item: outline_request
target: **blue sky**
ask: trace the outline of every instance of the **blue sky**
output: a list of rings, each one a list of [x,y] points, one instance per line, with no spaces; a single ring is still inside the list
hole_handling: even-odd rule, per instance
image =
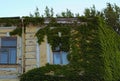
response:
[[[72,12],[77,13],[79,12],[82,16],[83,13],[85,8],[89,8],[92,7],[93,3],[95,5],[97,10],[101,10],[101,9],[105,8],[106,4],[106,3],[110,2],[111,4],[115,4],[113,3],[117,4],[120,8],[120,0],[0,0],[0,17],[7,17],[22,16],[28,16],[30,12],[32,13],[34,12],[36,7],[38,7],[41,14],[44,14],[44,10],[47,5],[50,9],[51,7],[53,8],[55,13],[59,13],[66,10],[67,8],[71,10]]]

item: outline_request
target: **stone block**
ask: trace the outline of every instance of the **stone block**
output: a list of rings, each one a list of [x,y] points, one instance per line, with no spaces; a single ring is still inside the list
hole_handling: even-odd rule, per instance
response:
[[[30,33],[28,32],[32,33],[36,33],[37,28],[33,26],[29,26],[31,27],[26,27],[26,33]]]
[[[32,46],[36,46],[36,40],[34,39],[30,40],[26,40],[26,45]]]
[[[32,69],[37,68],[37,66],[36,65],[32,65],[30,66],[26,66],[25,71],[26,69],[26,72]]]
[[[26,37],[26,39],[34,39],[35,37],[35,33],[29,33],[25,35]]]
[[[16,28],[14,27],[0,27],[0,31],[1,33],[4,32],[10,32]]]
[[[32,65],[30,66],[35,65],[36,65],[36,59],[26,59],[26,60],[25,64],[28,65]]]
[[[29,52],[36,52],[36,46],[26,46],[26,53]]]
[[[36,53],[34,52],[28,52],[24,55],[26,55],[25,58],[36,58]]]

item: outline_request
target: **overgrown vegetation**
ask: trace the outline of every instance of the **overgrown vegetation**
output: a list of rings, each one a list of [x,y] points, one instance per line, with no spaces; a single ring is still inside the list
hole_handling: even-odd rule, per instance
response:
[[[50,44],[51,44],[53,50],[55,50],[56,47],[60,46],[60,49],[63,51],[69,51],[70,47],[69,48],[70,43],[69,45],[70,31],[70,27],[60,27],[62,26],[56,27],[51,27],[47,26],[46,28],[42,29],[41,29],[36,33],[37,39],[38,37],[38,42],[41,43],[42,42],[45,35],[47,36],[48,42]],[[61,37],[59,37],[59,33],[61,33]]]
[[[38,42],[42,42],[41,38],[42,40],[46,34],[47,38],[48,36],[48,42],[52,45],[53,49],[53,51],[55,47],[59,46],[60,43],[64,46],[60,48],[64,51],[70,51],[68,57],[68,58],[70,62],[68,65],[64,66],[59,66],[61,67],[54,66],[54,65],[49,68],[48,67],[48,66],[43,67],[39,68],[41,71],[40,73],[46,70],[40,68],[47,68],[47,70],[54,72],[55,74],[51,76],[49,76],[46,78],[40,77],[39,75],[39,80],[43,81],[42,80],[42,79],[44,80],[51,81],[50,77],[51,77],[53,81],[56,81],[56,75],[58,79],[57,80],[59,79],[61,75],[65,77],[62,77],[63,81],[84,81],[93,80],[93,79],[98,81],[102,81],[103,76],[102,76],[104,72],[103,72],[102,68],[103,68],[102,62],[103,63],[101,56],[101,50],[98,31],[99,23],[99,21],[97,17],[92,17],[92,20],[91,18],[87,18],[86,20],[87,24],[82,25],[73,27],[64,27],[66,26],[50,28],[51,27],[45,27],[44,29],[40,30],[36,33],[39,40],[38,41]],[[29,73],[24,74],[27,76],[21,76],[21,81],[25,81],[28,76],[29,76],[30,78]],[[61,32],[63,36],[63,38],[61,35],[61,39],[60,38],[58,35],[58,32]],[[46,77],[46,75],[45,74],[49,72],[44,72],[42,76]],[[52,68],[54,68],[58,69],[53,71]],[[36,69],[35,70],[31,70],[30,72],[34,72]],[[64,35],[65,37],[69,37],[64,39]],[[59,72],[59,74],[57,74],[55,73]],[[36,80],[34,77],[33,75],[34,80]],[[62,39],[62,41],[59,41],[61,40]],[[66,42],[67,40],[67,44]],[[69,76],[69,80],[68,78]],[[97,22],[94,22],[95,21]],[[57,43],[54,43],[55,42]],[[65,69],[62,69],[63,68]]]
[[[93,20],[91,22],[88,17],[87,22],[88,23],[80,26],[77,26],[73,28],[70,28],[70,35],[67,35],[71,38],[67,39],[68,40],[70,41],[69,46],[70,44],[70,53],[68,56],[68,58],[70,62],[69,64],[64,66],[56,65],[46,65],[46,66],[35,69],[32,70],[26,73],[21,76],[21,81],[31,80],[32,81],[36,80],[41,81],[89,81],[87,80],[94,81],[118,81],[120,77],[120,72],[119,74],[120,67],[119,69],[120,63],[119,64],[120,54],[120,49],[119,45],[120,39],[119,35],[111,28],[100,18],[96,17],[92,17]],[[50,32],[51,30],[52,36],[53,35],[56,35],[58,31],[59,30],[54,30],[54,34],[53,33],[52,29],[48,31]],[[46,29],[47,31],[47,26]],[[52,40],[54,39],[49,39]],[[67,40],[62,40],[65,41]],[[94,22],[95,21],[97,22]],[[44,37],[44,34],[43,35]],[[49,35],[48,36],[49,38]]]
[[[22,27],[18,27],[9,33],[11,34],[9,35],[17,35],[21,36],[22,34]]]
[[[99,33],[100,37],[100,41],[102,49],[101,54],[102,54],[103,62],[103,63],[104,68],[103,66],[104,73],[104,77],[103,75],[104,81],[119,81],[120,79],[120,44],[119,46],[120,40],[120,36],[114,31],[115,30],[111,28],[107,25],[106,25],[104,21],[102,19],[100,26],[99,31],[100,29]]]
[[[51,65],[47,64],[48,65],[38,68],[37,68],[27,72],[21,76],[21,81],[30,81],[28,80],[33,81],[82,81],[82,79],[80,75],[79,76],[77,75],[76,77],[76,74],[77,72],[71,69],[73,67],[69,68],[68,66],[55,65]]]
[[[101,12],[96,10],[94,6],[90,8],[86,8],[84,14],[85,12],[85,15],[81,17],[77,13],[76,17],[78,17],[78,21],[85,22],[87,23],[78,26],[75,22],[74,25],[69,26],[71,25],[65,24],[66,25],[59,24],[55,21],[53,9],[48,9],[50,8],[46,7],[45,12],[45,17],[47,17],[51,18],[51,22],[44,28],[39,30],[36,34],[39,44],[41,44],[45,35],[47,36],[48,41],[51,45],[53,51],[56,47],[60,46],[61,51],[69,51],[68,57],[69,63],[69,64],[64,66],[56,65],[51,65],[47,64],[46,66],[34,69],[27,72],[23,74],[20,78],[21,81],[119,81],[120,79],[120,45],[119,47],[120,41],[119,31],[120,23],[120,8],[116,5],[112,5],[108,3],[106,8],[102,11]],[[44,21],[43,16],[41,18],[37,8],[36,9],[35,15],[31,15],[31,20],[27,19],[25,24],[30,24],[39,25],[44,24],[43,21]],[[69,10],[67,8],[67,12],[63,12],[59,15],[56,16],[58,17],[65,17],[63,18],[75,17],[73,13]],[[10,33],[13,35],[17,34],[21,35],[15,31],[19,31],[17,29]],[[61,36],[58,35],[59,32],[61,32]]]

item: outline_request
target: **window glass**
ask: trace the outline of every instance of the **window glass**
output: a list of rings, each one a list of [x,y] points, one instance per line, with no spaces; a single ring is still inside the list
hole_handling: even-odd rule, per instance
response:
[[[65,52],[61,51],[62,52],[57,51],[59,52],[53,52],[53,60],[54,64],[68,64],[69,63],[67,59],[67,54],[69,53]]]
[[[4,37],[6,38],[2,38],[1,41],[1,46],[16,46],[17,43],[16,38],[8,37]]]
[[[69,63],[67,57],[68,53],[66,52],[62,52],[62,60],[63,64],[68,64]]]
[[[8,62],[8,51],[4,49],[1,49],[0,52],[0,63],[5,64]]]
[[[55,52],[54,51],[53,56],[54,60],[53,58],[54,64],[60,64],[60,53],[59,52]]]
[[[1,42],[0,55],[0,64],[15,64],[16,63],[16,59],[17,49],[16,50],[17,44],[17,39],[14,37],[3,37],[1,38]]]
[[[10,48],[9,51],[9,63],[12,64],[16,63],[16,48]]]

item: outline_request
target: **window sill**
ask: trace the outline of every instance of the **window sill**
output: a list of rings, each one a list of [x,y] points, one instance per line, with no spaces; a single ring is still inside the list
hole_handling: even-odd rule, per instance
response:
[[[10,67],[15,68],[16,68],[20,66],[19,64],[0,64],[0,68],[12,68]]]

